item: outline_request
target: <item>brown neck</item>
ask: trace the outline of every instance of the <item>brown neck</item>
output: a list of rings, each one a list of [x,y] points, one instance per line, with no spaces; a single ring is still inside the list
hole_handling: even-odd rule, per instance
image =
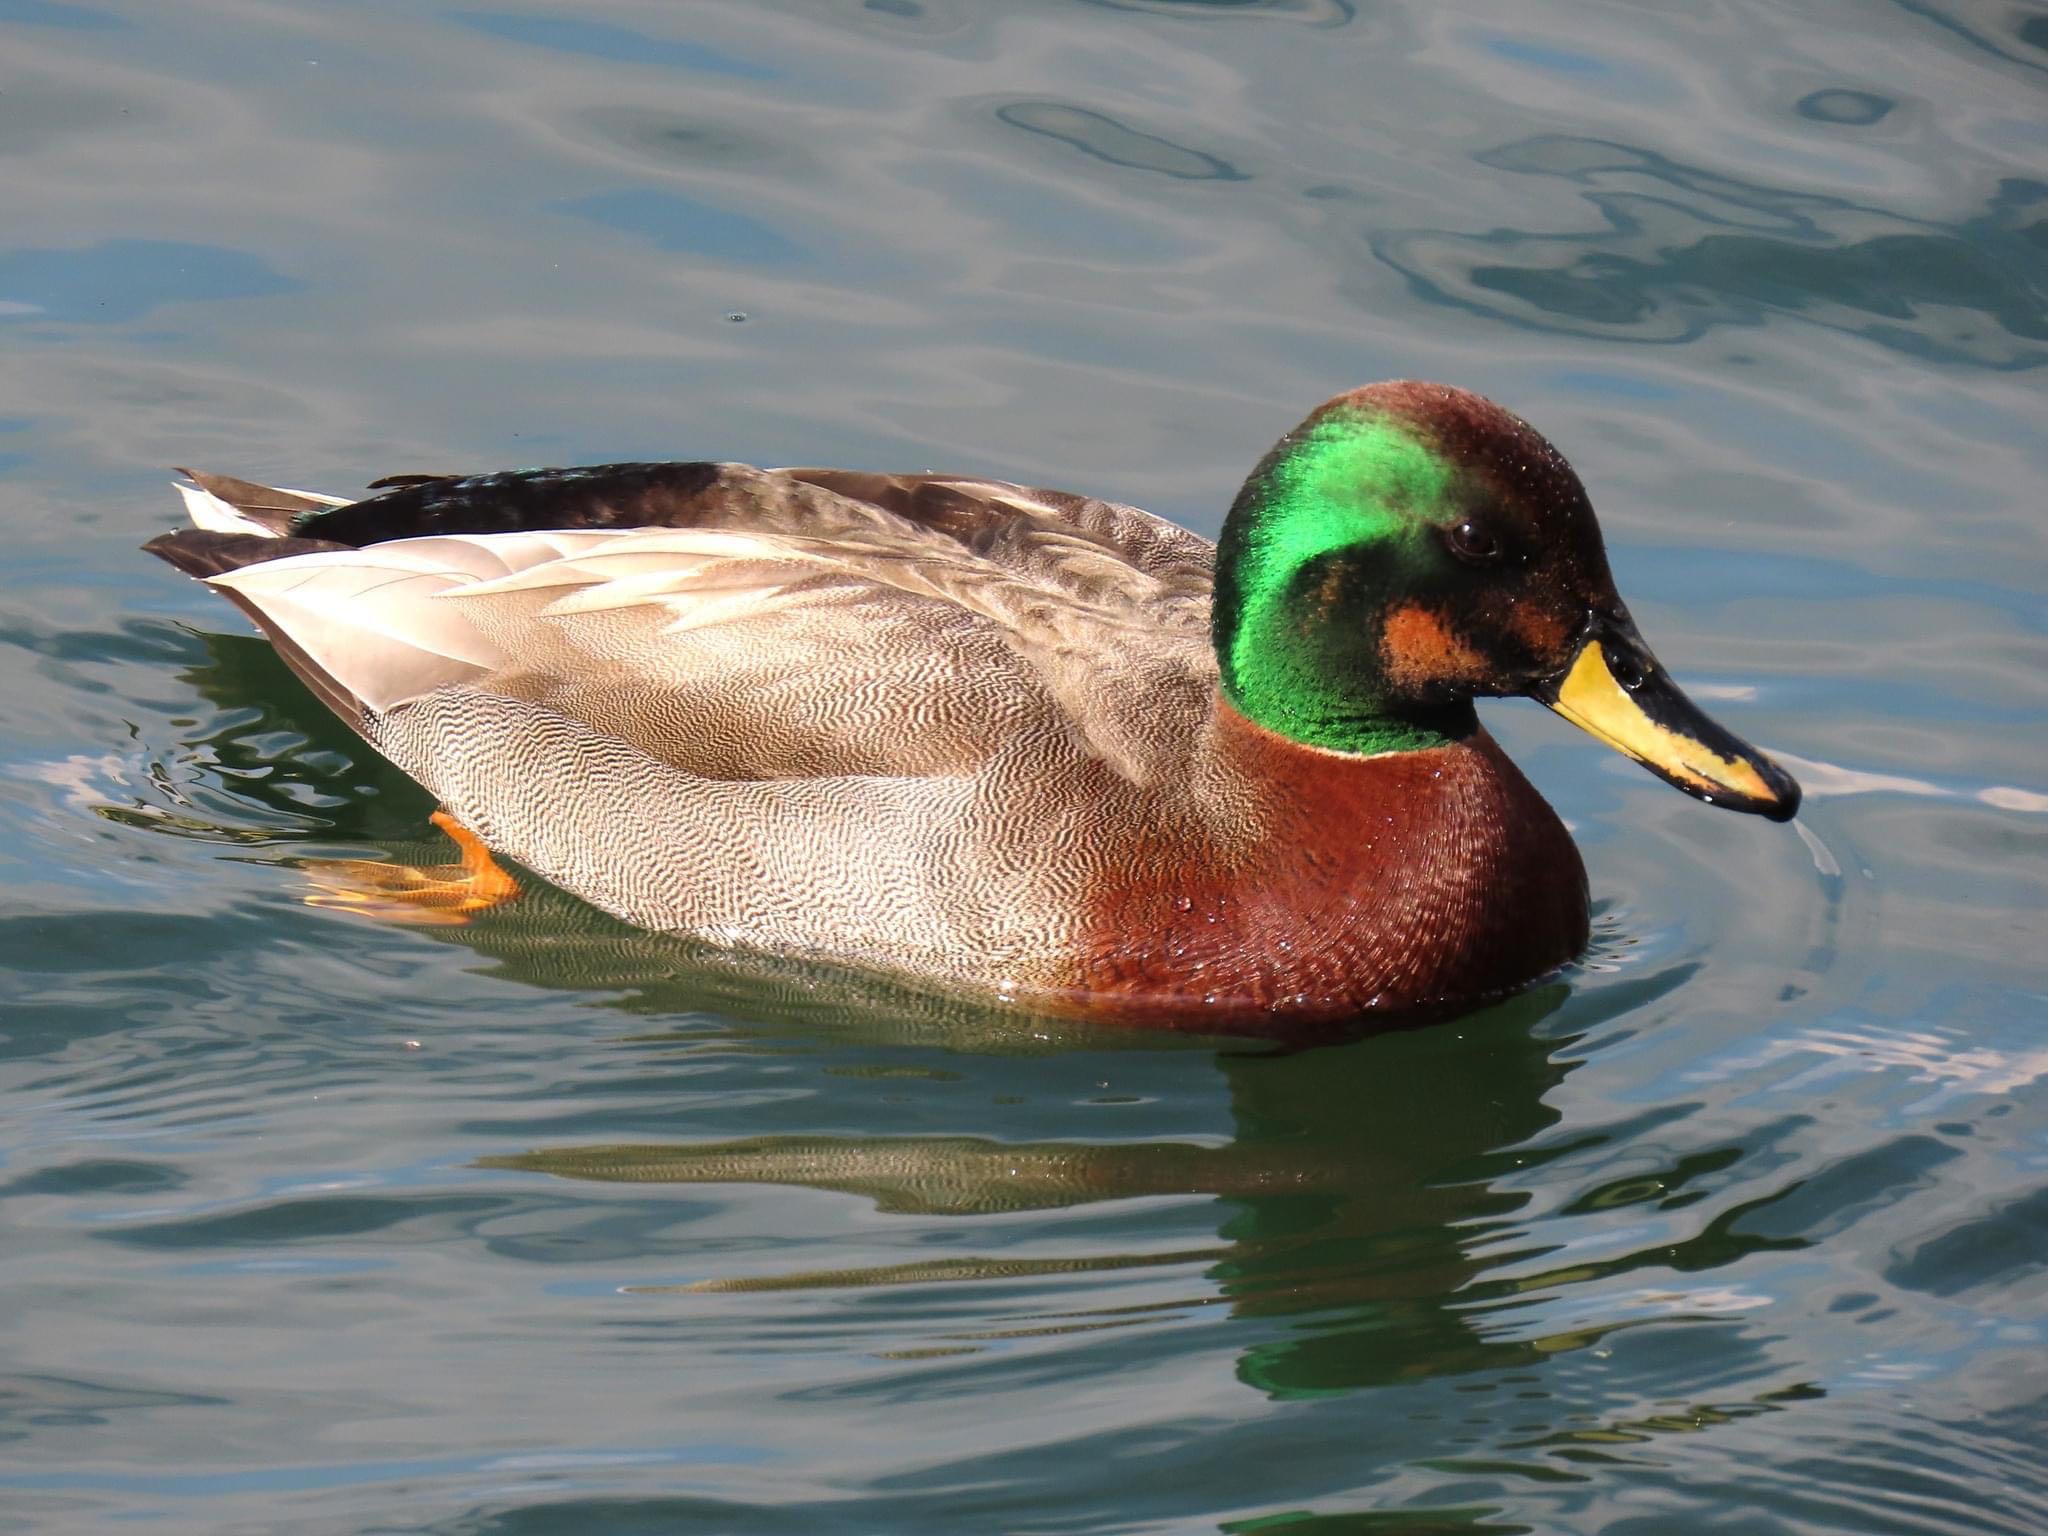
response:
[[[1367,758],[1301,745],[1251,722],[1219,697],[1197,775],[1206,818],[1195,828],[1161,829],[1158,845],[1091,894],[1092,939],[1079,981],[1081,991],[1100,995],[1103,1011],[1138,1017],[1183,1010],[1240,1028],[1257,1021],[1446,1009],[1511,990],[1577,955],[1588,935],[1584,866],[1560,820],[1486,732],[1443,746]]]

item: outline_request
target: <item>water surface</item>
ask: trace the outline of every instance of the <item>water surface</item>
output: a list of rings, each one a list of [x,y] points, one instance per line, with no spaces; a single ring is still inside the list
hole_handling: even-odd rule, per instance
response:
[[[2048,23],[2023,5],[1052,3],[436,5],[0,0],[0,677],[0,1530],[440,1532],[2036,1531],[2048,1526],[2042,1385],[2048,864],[2048,621],[2041,371],[2048,358]],[[327,717],[226,607],[135,550],[173,518],[172,463],[348,493],[378,473],[687,455],[992,473],[1135,500],[1208,533],[1271,438],[1337,388],[1404,374],[1461,382],[1523,411],[1574,459],[1600,508],[1620,582],[1658,651],[1734,730],[1792,759],[1809,797],[1794,829],[1712,813],[1526,704],[1489,706],[1485,719],[1577,830],[1600,911],[1593,953],[1558,981],[1458,1023],[1298,1052],[1047,1027],[800,972],[717,962],[545,891],[470,928],[409,932],[307,905],[307,859],[437,856],[426,797]]]

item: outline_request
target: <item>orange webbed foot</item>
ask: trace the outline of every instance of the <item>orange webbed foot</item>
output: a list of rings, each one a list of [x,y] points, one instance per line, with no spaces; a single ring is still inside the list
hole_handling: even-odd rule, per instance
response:
[[[308,859],[300,865],[315,887],[314,892],[303,898],[307,905],[351,912],[413,926],[457,926],[467,924],[474,914],[510,903],[520,895],[520,884],[498,864],[477,836],[446,812],[437,810],[429,820],[456,844],[460,862],[435,865],[411,865],[370,860],[338,859]]]

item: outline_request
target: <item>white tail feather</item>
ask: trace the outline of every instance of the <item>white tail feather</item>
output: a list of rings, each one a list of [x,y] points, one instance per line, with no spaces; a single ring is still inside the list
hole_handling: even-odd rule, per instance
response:
[[[174,486],[183,498],[188,515],[195,526],[212,531],[274,537],[282,537],[282,531],[250,517],[216,495],[195,485],[174,481]],[[329,507],[349,506],[349,499],[306,491],[279,488],[282,495],[302,498]]]
[[[248,517],[220,498],[194,485],[174,483],[184,502],[188,515],[195,526],[212,531],[277,537],[277,531]]]

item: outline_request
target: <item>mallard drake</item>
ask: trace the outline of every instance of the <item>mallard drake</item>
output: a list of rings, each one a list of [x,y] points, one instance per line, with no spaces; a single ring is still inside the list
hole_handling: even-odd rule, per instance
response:
[[[1615,590],[1589,498],[1562,454],[1520,418],[1469,391],[1401,380],[1337,395],[1282,438],[1243,482],[1217,544],[1130,506],[981,479],[683,462],[386,479],[352,502],[186,471],[191,526],[146,546],[242,606],[318,698],[441,800],[478,873],[493,849],[626,921],[727,945],[829,960],[1048,1010],[1204,1026],[1454,1008],[1508,992],[1573,959],[1588,941],[1587,878],[1567,829],[1476,719],[1475,696],[1529,694],[1700,800],[1787,820],[1800,796],[1790,775],[1702,715],[1649,653]]]

